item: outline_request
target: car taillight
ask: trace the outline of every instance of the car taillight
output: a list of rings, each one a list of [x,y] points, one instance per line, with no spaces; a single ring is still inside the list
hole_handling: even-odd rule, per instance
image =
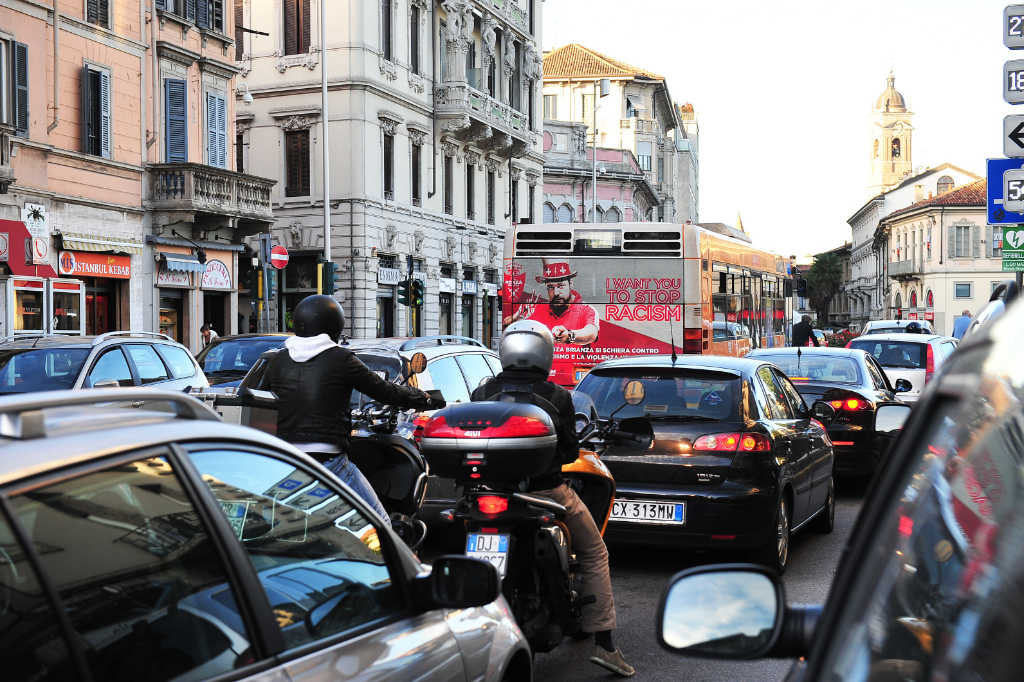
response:
[[[928,343],[927,347],[926,358],[926,367],[925,382],[927,383],[931,378],[934,372],[934,354],[932,346]]]
[[[683,347],[684,353],[691,354],[700,354],[702,350],[702,330],[699,328],[688,328],[684,330],[684,342]]]
[[[842,409],[848,411],[854,411],[870,409],[871,405],[869,402],[861,399],[853,398],[846,399],[829,401],[829,404],[836,410]]]
[[[551,431],[544,421],[532,417],[516,416],[511,416],[502,424],[496,426],[489,420],[468,421],[450,426],[444,416],[436,416],[427,423],[422,432],[422,437],[445,438],[485,437],[489,438],[512,437],[524,437],[550,435]]]
[[[508,498],[495,495],[486,495],[476,498],[477,506],[480,512],[490,515],[495,515],[507,511],[509,505]]]
[[[696,451],[715,452],[734,452],[738,451],[749,452],[771,451],[771,442],[765,435],[757,433],[721,433],[719,434],[708,434],[701,436],[694,441],[692,449]]]

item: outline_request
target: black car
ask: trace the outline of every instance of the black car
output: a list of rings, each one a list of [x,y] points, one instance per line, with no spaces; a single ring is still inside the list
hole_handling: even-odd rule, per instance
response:
[[[861,350],[823,347],[819,348],[786,347],[753,351],[747,357],[773,363],[786,374],[809,405],[819,401],[827,401],[836,412],[834,418],[826,421],[826,427],[834,448],[837,473],[852,475],[872,475],[883,460],[884,448],[874,434],[875,410],[881,405],[899,402],[897,393],[908,390],[909,382],[899,379],[895,388],[890,385],[885,373],[871,354]]]
[[[590,395],[603,419],[615,412],[616,418],[647,417],[652,423],[656,439],[650,449],[638,455],[633,449],[610,447],[603,459],[616,479],[616,498],[606,536],[611,542],[755,549],[763,560],[781,570],[788,561],[790,532],[809,524],[823,532],[830,532],[834,522],[835,490],[833,452],[826,433],[792,383],[772,364],[756,359],[709,356],[683,356],[674,361],[669,355],[613,360],[597,365],[579,384],[576,391]],[[640,405],[621,407],[623,385],[634,378],[644,382],[646,398]],[[819,409],[832,410],[821,403]]]
[[[1024,671],[1024,477],[1021,466],[1024,443],[1024,364],[1020,351],[1020,331],[1024,325],[1024,306],[1018,302],[967,338],[925,389],[913,412],[903,405],[882,406],[876,417],[876,431],[889,432],[905,423],[887,457],[887,464],[871,487],[848,543],[824,608],[787,605],[781,579],[760,567],[737,565],[703,566],[675,577],[669,587],[659,620],[662,644],[687,655],[745,658],[789,656],[797,659],[787,680],[984,680],[988,682],[1017,682]],[[696,589],[700,602],[691,599]]]

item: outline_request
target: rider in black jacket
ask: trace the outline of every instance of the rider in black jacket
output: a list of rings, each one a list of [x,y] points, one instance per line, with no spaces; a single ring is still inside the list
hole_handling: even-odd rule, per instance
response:
[[[351,391],[355,389],[380,402],[405,408],[432,409],[444,406],[443,401],[436,401],[416,388],[401,386],[386,381],[370,370],[350,351],[338,345],[345,321],[342,307],[331,296],[311,295],[302,300],[293,311],[293,322],[296,335],[285,342],[285,350],[277,353],[270,362],[262,385],[278,395],[277,435],[318,459],[362,497],[388,522],[388,516],[368,481],[347,458],[348,438],[351,429]]]

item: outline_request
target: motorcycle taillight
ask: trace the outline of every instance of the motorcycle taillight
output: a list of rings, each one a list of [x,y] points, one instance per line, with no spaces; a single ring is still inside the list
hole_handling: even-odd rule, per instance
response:
[[[412,437],[418,448],[420,446],[425,428],[430,421],[430,416],[421,414],[413,420],[413,432]]]
[[[486,515],[496,515],[507,511],[509,505],[509,501],[506,497],[495,495],[484,495],[476,498],[478,510]]]

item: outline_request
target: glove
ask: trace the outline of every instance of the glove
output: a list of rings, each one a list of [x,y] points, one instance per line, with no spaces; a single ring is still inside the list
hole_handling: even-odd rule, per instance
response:
[[[446,401],[444,399],[440,399],[430,398],[428,395],[427,400],[427,405],[426,409],[429,410],[443,409],[446,405]]]

